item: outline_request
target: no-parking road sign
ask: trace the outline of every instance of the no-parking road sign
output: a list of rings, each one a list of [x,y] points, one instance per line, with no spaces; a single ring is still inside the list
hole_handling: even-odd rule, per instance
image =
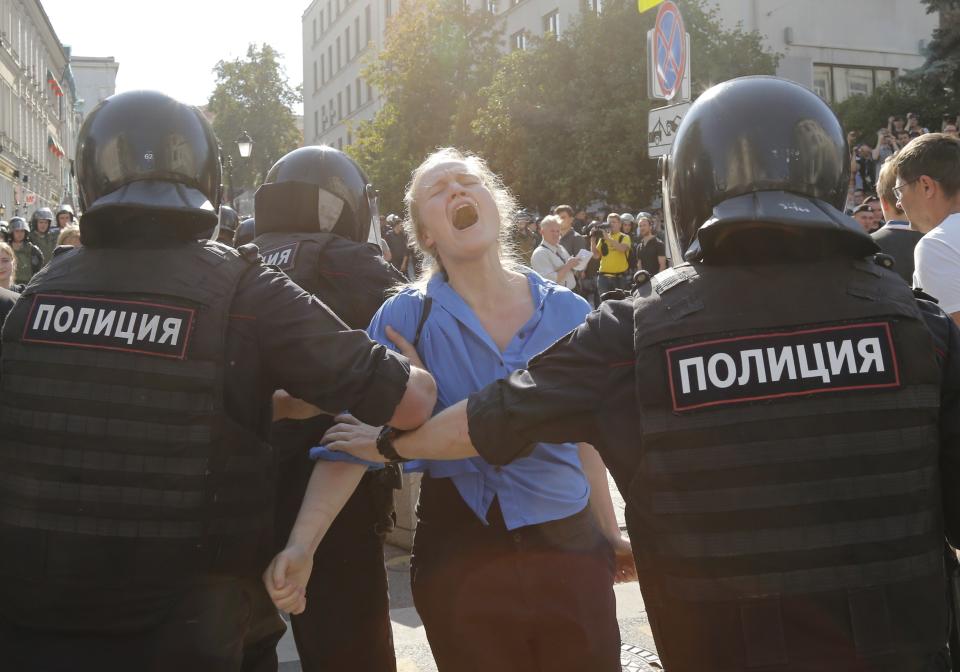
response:
[[[654,98],[673,100],[682,89],[688,66],[688,39],[679,9],[674,2],[667,0],[660,5],[652,34],[651,56],[653,60],[652,64],[651,93]]]

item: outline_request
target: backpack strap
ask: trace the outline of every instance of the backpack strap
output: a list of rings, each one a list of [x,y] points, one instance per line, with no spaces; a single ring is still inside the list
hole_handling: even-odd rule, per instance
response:
[[[414,348],[417,348],[420,340],[422,330],[429,315],[432,307],[432,297],[429,296],[425,296],[422,306],[422,310],[415,334],[412,344]]]

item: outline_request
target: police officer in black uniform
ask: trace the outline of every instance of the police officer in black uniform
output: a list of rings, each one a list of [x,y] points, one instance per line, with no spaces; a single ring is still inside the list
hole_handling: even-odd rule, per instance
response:
[[[233,208],[222,204],[219,209],[219,217],[217,229],[215,231],[216,235],[212,238],[227,245],[233,246],[236,231],[239,225],[239,216]]]
[[[238,248],[253,241],[256,237],[255,232],[255,218],[250,217],[240,222],[234,234],[233,247]]]
[[[256,242],[266,263],[276,265],[296,283],[331,307],[351,328],[365,330],[391,289],[407,280],[382,258],[379,246],[367,242],[372,226],[379,226],[375,192],[361,169],[344,153],[328,146],[308,146],[291,151],[274,165],[256,194]],[[314,572],[307,590],[311,607],[291,619],[303,672],[335,672],[341,670],[380,672],[396,669],[389,610],[387,579],[383,559],[383,536],[392,524],[394,486],[399,486],[399,471],[394,469],[368,472],[320,544],[314,558]],[[277,545],[283,549],[295,521],[313,468],[308,449],[319,444],[324,432],[333,424],[331,416],[318,416],[308,420],[280,420],[273,425],[271,440],[280,457],[277,517]]]
[[[258,578],[272,555],[275,456],[266,441],[271,415],[270,398],[279,387],[334,412],[345,405],[379,423],[391,417],[413,427],[431,412],[436,394],[430,376],[345,326],[332,312],[281,274],[262,265],[253,246],[238,251],[196,238],[216,225],[221,173],[216,136],[201,113],[158,92],[134,91],[107,98],[90,113],[80,131],[77,155],[84,247],[63,248],[31,284],[8,317],[3,331],[0,425],[0,648],[4,670],[120,670],[239,671],[244,643],[254,632],[274,644],[284,630]],[[258,669],[277,669],[274,652]]]
[[[917,300],[896,274],[874,261],[877,245],[841,212],[850,171],[842,126],[823,101],[802,86],[774,78],[746,77],[715,86],[696,100],[677,134],[665,176],[665,197],[674,244],[690,262],[656,275],[626,300],[608,300],[579,327],[520,371],[480,391],[412,433],[378,440],[380,455],[429,458],[480,455],[496,465],[521,457],[533,441],[576,440],[595,444],[628,503],[626,516],[645,602],[659,654],[669,672],[946,671],[947,611],[943,538],[960,546],[960,333],[946,314],[929,301]],[[369,444],[343,447],[370,456]]]

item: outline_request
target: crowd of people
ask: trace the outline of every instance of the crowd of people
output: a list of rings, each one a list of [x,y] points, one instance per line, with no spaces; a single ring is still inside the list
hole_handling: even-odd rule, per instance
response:
[[[38,208],[32,214],[29,225],[23,217],[16,216],[7,221],[0,221],[0,287],[20,292],[36,273],[51,260],[55,249],[62,245],[77,246],[81,244],[80,230],[72,207],[68,204],[60,204],[55,215],[50,208]]]
[[[667,256],[664,241],[662,214],[659,210],[652,213],[643,211],[637,213],[608,211],[591,213],[565,204],[550,207],[550,214],[538,220],[536,215],[524,209],[516,211],[512,218],[512,244],[522,261],[541,275],[580,294],[594,307],[598,305],[601,295],[612,289],[630,289],[639,270],[653,276],[667,268]]]

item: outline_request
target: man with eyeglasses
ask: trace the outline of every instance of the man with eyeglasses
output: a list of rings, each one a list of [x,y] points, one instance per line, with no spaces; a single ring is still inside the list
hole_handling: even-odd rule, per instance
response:
[[[941,132],[918,137],[895,157],[896,185],[893,190],[898,203],[915,229],[925,234],[914,250],[914,287],[922,289],[937,299],[941,308],[960,325],[960,140]]]

